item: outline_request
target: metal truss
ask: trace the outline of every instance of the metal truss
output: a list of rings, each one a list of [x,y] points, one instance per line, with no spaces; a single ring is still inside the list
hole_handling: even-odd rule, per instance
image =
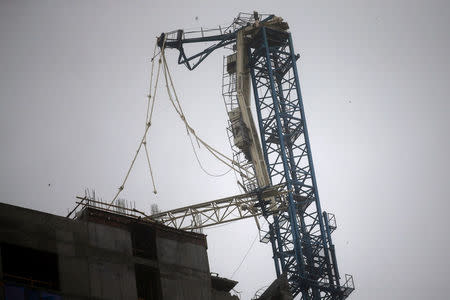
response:
[[[175,48],[179,50],[178,64],[183,64],[190,70],[195,69],[206,57],[219,48],[228,48],[229,45],[235,43],[237,34],[237,32],[245,28],[248,24],[256,21],[255,14],[240,13],[229,26],[223,28],[220,26],[217,28],[203,29],[192,31],[177,30],[165,33],[162,34],[158,39],[158,46],[161,47]],[[200,43],[212,43],[209,47],[200,52],[193,55],[186,55],[183,45],[185,44],[189,44]],[[263,18],[260,22],[268,22],[274,18],[274,15],[265,14],[261,14],[256,16],[259,18]]]
[[[272,214],[287,208],[283,203],[285,191],[280,190],[283,186],[274,186],[269,188],[244,194],[198,204],[154,214],[148,217],[150,219],[178,229],[187,230],[194,230],[234,221],[242,219],[261,216],[263,213],[262,206],[268,214]],[[276,206],[266,206],[267,198],[273,198],[278,199]]]
[[[266,164],[272,185],[283,184],[286,191],[285,201],[287,209],[271,216],[265,215],[270,224],[269,239],[273,248],[275,268],[278,276],[286,274],[293,297],[299,295],[300,299],[345,299],[354,288],[341,285],[334,250],[331,240],[332,230],[327,213],[322,214],[314,169],[296,65],[297,56],[295,56],[290,33],[263,26],[260,30],[249,39],[248,56],[261,140]]]

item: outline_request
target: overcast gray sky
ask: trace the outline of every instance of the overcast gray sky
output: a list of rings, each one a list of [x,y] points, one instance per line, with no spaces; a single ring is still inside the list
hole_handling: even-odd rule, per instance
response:
[[[119,186],[138,144],[144,125],[151,56],[156,36],[162,32],[182,28],[212,27],[231,22],[239,11],[273,13],[284,18],[290,25],[296,50],[301,56],[298,65],[322,206],[325,210],[337,214],[338,228],[334,235],[341,273],[353,273],[357,289],[350,299],[445,299],[450,292],[450,240],[448,232],[449,136],[450,57],[449,6],[448,1],[314,1],[177,1],[28,1],[0,0],[0,201],[62,215],[72,208],[77,194],[83,194],[84,188],[92,188],[105,199],[111,199]],[[135,201],[138,208],[148,211],[153,202],[163,210],[206,201],[238,193],[233,174],[219,179],[205,175],[196,163],[182,124],[170,106],[163,89],[159,91],[149,141],[158,194],[153,194],[144,157],[140,157],[123,194],[126,199]],[[176,52],[169,53],[168,59],[186,114],[199,134],[217,148],[230,153],[225,131],[226,115],[221,94],[222,57],[226,52],[218,51],[192,73],[176,65]],[[252,220],[207,230],[211,271],[230,277],[258,232]],[[256,243],[234,278],[240,282],[237,288],[247,300],[261,287],[270,284],[275,276],[269,245]],[[227,169],[200,149],[200,157],[209,171],[219,173]]]

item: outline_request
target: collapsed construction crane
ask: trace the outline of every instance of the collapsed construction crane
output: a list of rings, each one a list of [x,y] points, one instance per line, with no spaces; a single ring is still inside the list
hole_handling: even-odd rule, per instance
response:
[[[150,217],[167,225],[187,230],[191,230],[250,217],[262,216],[267,221],[268,229],[261,228],[261,241],[271,244],[276,275],[287,279],[290,292],[300,299],[346,299],[354,289],[352,276],[346,274],[342,282],[331,234],[336,227],[334,215],[322,211],[320,203],[296,62],[300,56],[295,54],[288,24],[275,15],[246,14],[240,13],[229,27],[187,32],[180,30],[161,34],[157,42],[161,49],[173,48],[179,51],[178,62],[193,71],[208,56],[217,49],[225,47],[233,52],[224,59],[223,94],[229,118],[228,130],[232,145],[234,161],[247,168],[247,174],[240,173],[241,179],[240,185],[244,190],[245,194],[155,214]],[[210,46],[198,53],[187,55],[183,46],[187,44],[210,42]],[[251,91],[254,99],[257,117],[256,127],[251,110]]]

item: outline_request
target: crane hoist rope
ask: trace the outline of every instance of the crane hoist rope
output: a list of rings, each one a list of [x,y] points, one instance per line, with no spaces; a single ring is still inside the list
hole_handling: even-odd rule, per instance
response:
[[[166,82],[166,87],[169,98],[175,110],[185,125],[188,135],[192,134],[195,138],[197,142],[201,144],[217,159],[229,167],[239,173],[243,176],[247,176],[244,174],[249,171],[245,168],[244,168],[234,160],[230,158],[207,143],[203,139],[198,136],[196,132],[189,123],[183,110],[180,103],[179,98],[176,92],[171,74],[169,69],[167,63],[165,56],[164,47],[161,51],[161,55],[164,69],[164,75]]]
[[[152,62],[150,76],[150,80],[147,105],[147,111],[146,116],[144,133],[141,139],[138,147],[120,187],[119,188],[109,205],[112,205],[117,199],[120,194],[124,189],[126,183],[140,151],[143,144],[145,150],[146,158],[148,165],[153,188],[153,192],[156,194],[157,192],[154,180],[154,177],[151,165],[149,153],[147,146],[147,134],[152,123],[151,124],[153,114],[157,88],[160,75],[161,67],[161,59],[158,60],[158,67],[154,86],[153,95],[152,94],[152,89],[154,73],[154,61],[158,54],[156,54],[157,46],[155,45],[152,58]]]
[[[150,126],[155,104],[157,82],[155,84],[155,91],[152,99],[151,95],[153,80],[154,63],[154,59],[156,55],[155,53],[156,53],[157,46],[155,45],[153,53],[151,68],[151,74],[149,88],[147,107],[146,121],[145,124]],[[144,147],[147,161],[148,165],[153,188],[153,194],[157,194],[153,173],[151,165],[149,153],[147,145],[147,136],[145,136],[144,143]],[[158,76],[159,74],[160,64],[158,64]]]
[[[205,169],[202,164],[197,153],[197,151],[195,148],[195,146],[192,139],[192,136],[188,133],[189,140],[197,162],[202,171],[206,174],[212,177],[221,177],[226,175],[232,170],[234,169],[230,168],[226,171],[224,173],[218,174],[214,174]]]
[[[235,170],[231,167],[225,172],[221,174],[213,174],[205,169],[203,165],[200,160],[194,145],[190,131],[188,125],[185,124],[187,130],[187,134],[189,138],[191,146],[195,156],[197,162],[202,171],[208,175],[214,177],[219,177],[223,176],[227,174],[232,170]],[[174,105],[176,112],[180,115],[184,116],[184,112],[183,112],[176,93],[170,74],[169,73],[170,78],[171,86],[174,93],[178,108]],[[165,71],[166,73],[166,69],[168,70],[163,50],[162,49],[163,62],[164,60],[165,67]],[[168,94],[170,99],[173,105],[173,99],[172,97],[169,89],[167,89]],[[199,147],[200,149],[200,144],[198,139],[196,136],[196,140]],[[168,87],[167,77],[165,72],[166,82],[166,87]],[[157,41],[154,46],[157,47]],[[182,118],[183,122],[185,119]]]

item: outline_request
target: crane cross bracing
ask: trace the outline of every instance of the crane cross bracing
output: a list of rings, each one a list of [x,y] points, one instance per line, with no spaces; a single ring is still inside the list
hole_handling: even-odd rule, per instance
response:
[[[279,189],[283,187],[281,185],[268,188],[261,191],[255,191],[245,194],[225,198],[171,210],[154,214],[149,217],[151,219],[172,227],[185,230],[194,230],[230,222],[242,219],[259,216],[263,214],[261,207],[266,200],[270,198],[275,198],[281,202],[269,209],[268,213],[272,214],[284,209],[285,205],[280,201],[284,201],[282,197],[286,192]]]

